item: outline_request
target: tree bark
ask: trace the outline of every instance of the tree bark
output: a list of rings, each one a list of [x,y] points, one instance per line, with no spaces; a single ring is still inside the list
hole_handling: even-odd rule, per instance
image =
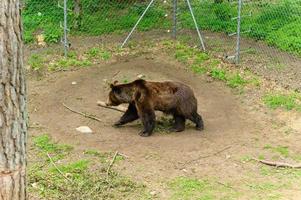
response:
[[[19,0],[0,0],[0,200],[23,200],[27,198],[26,191],[26,175],[25,171],[26,165],[26,148],[27,126],[26,95],[26,86],[23,68],[23,57],[22,28],[20,4]]]

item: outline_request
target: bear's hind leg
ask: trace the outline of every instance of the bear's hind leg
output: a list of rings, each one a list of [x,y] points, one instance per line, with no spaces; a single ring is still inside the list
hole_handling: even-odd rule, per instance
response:
[[[175,122],[173,126],[170,130],[170,131],[175,132],[180,132],[185,130],[185,122],[186,120],[184,116],[175,114],[173,115],[174,117]]]
[[[204,129],[204,125],[202,117],[196,112],[193,112],[189,118],[192,122],[196,124],[196,129],[201,131],[202,130]]]
[[[137,110],[134,104],[132,103],[130,103],[127,110],[124,114],[120,119],[120,120],[115,123],[115,124],[113,125],[117,127],[133,121],[138,119],[139,117],[137,113]]]

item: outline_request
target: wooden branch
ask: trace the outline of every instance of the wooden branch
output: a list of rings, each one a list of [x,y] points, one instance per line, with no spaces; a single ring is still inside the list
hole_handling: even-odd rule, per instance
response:
[[[108,180],[109,176],[111,168],[113,165],[115,161],[118,154],[118,151],[116,151],[114,155],[112,160],[111,160],[110,164],[107,169],[107,178]]]
[[[115,110],[120,112],[124,112],[122,113],[126,112],[127,108],[126,108],[123,106],[108,106],[105,102],[101,101],[97,101],[97,105],[101,107],[110,109]]]
[[[63,103],[63,106],[72,112],[79,114],[87,118],[89,118],[95,120],[99,122],[102,122],[100,119],[90,114],[83,113],[70,108],[71,107],[69,107]]]
[[[295,165],[287,163],[280,162],[276,162],[264,160],[260,160],[255,158],[251,158],[254,160],[260,163],[270,166],[280,167],[287,168],[301,168],[301,164],[297,164]]]
[[[48,152],[47,155],[51,163],[62,176],[67,180],[72,183],[74,182],[66,176],[65,175],[56,165],[49,154]]]

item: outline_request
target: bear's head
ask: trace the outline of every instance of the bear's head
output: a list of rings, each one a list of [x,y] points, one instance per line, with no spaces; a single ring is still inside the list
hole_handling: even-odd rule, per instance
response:
[[[109,96],[108,100],[106,104],[109,106],[117,106],[123,103],[130,103],[132,100],[132,92],[133,88],[131,88],[131,85],[127,84],[117,84],[117,81],[116,81],[112,84],[110,84],[111,91],[109,92]]]

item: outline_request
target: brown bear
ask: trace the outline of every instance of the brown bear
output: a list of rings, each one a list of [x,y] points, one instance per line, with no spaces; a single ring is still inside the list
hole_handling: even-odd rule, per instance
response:
[[[195,123],[197,130],[203,130],[204,128],[202,117],[197,112],[197,101],[191,88],[183,83],[170,81],[160,82],[153,82],[139,79],[130,83],[124,84],[116,84],[117,82],[110,85],[111,89],[107,105],[112,106],[116,106],[126,102],[130,105],[124,115],[113,125],[117,127],[133,121],[140,118],[143,124],[144,129],[139,134],[142,136],[150,136],[154,130],[155,124],[155,110],[164,112],[162,113],[173,115],[175,122],[171,130],[178,132],[185,130],[185,120],[188,119]]]

